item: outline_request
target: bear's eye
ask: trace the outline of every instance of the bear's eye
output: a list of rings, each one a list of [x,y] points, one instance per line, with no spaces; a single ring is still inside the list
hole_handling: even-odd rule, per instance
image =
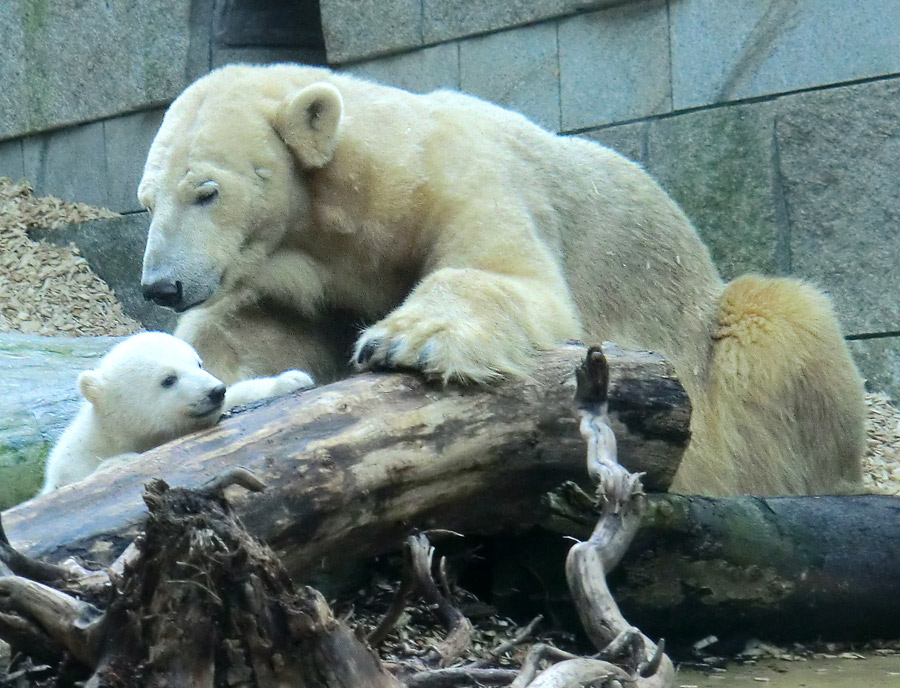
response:
[[[212,202],[217,198],[219,190],[218,184],[212,180],[204,183],[197,188],[197,196],[195,202],[196,205],[206,205]]]
[[[164,378],[161,383],[161,386],[165,388],[170,388],[175,385],[178,379],[176,375],[172,374]]]

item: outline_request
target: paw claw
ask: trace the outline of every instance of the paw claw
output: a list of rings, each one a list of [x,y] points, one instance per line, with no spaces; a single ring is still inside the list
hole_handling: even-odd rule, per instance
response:
[[[417,365],[422,371],[426,370],[434,355],[434,346],[430,341],[424,345],[419,353],[417,360]]]
[[[369,362],[379,347],[381,342],[379,338],[374,338],[367,341],[361,348],[357,354],[356,359],[356,364],[363,365]]]
[[[392,344],[388,350],[385,359],[385,365],[392,366],[398,361],[406,347],[404,343],[397,341]]]

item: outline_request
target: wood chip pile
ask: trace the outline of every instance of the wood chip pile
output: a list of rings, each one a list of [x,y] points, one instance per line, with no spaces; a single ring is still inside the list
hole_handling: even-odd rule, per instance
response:
[[[864,480],[869,491],[900,496],[900,411],[891,404],[889,398],[882,394],[868,394],[867,398],[869,413],[867,426],[868,434],[867,454],[864,463]]]
[[[91,269],[75,247],[57,247],[31,240],[26,233],[32,229],[56,229],[64,225],[117,216],[112,211],[77,203],[68,203],[52,197],[36,198],[27,182],[17,183],[8,178],[0,178],[0,332],[17,332],[53,336],[127,335],[142,330],[140,323],[126,316],[112,291]]]
[[[29,184],[0,177],[0,333],[13,331],[51,336],[57,335],[78,336],[126,335],[142,330],[140,323],[126,316],[108,285],[93,273],[75,247],[61,248],[32,240],[26,235],[30,229],[53,229],[66,225],[117,216],[112,211],[77,203],[70,203],[51,197],[35,198]],[[865,464],[867,489],[900,496],[900,413],[884,394],[871,394],[866,397],[869,407],[868,448]]]

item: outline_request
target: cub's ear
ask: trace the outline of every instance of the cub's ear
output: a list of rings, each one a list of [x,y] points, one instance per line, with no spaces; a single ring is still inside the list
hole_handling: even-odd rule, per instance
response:
[[[322,167],[331,161],[338,138],[338,131],[343,109],[343,102],[339,90],[329,83],[318,82],[304,88],[288,97],[280,106],[276,114],[274,125],[276,130],[304,167],[311,168]]]
[[[102,382],[99,374],[95,371],[84,371],[77,377],[77,386],[82,396],[93,405],[97,406],[102,388]]]

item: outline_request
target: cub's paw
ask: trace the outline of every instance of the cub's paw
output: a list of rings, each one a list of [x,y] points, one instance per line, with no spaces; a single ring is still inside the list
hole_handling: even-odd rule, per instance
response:
[[[302,371],[292,369],[283,372],[275,378],[272,391],[272,395],[280,395],[315,387],[315,383],[311,376]]]
[[[491,331],[472,320],[452,320],[448,318],[433,318],[414,320],[395,313],[364,331],[355,345],[352,361],[358,369],[398,368],[419,370],[430,376],[447,382],[451,380],[465,382],[488,383],[507,375],[524,375],[529,367],[532,349],[526,338],[505,337],[501,331]]]

